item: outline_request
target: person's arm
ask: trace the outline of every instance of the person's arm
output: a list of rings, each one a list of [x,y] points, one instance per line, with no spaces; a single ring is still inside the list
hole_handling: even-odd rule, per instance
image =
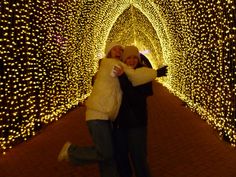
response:
[[[133,69],[125,64],[121,62],[119,64],[122,68],[123,72],[127,75],[128,78],[131,82],[133,86],[143,85],[144,84],[152,81],[157,77],[161,77],[165,75],[166,75],[167,71],[167,66],[161,68],[157,70],[150,68],[145,67],[141,67],[136,69]]]
[[[123,67],[124,71],[128,78],[131,82],[133,86],[136,86],[144,84],[154,80],[157,76],[157,71],[154,69],[149,68],[145,67],[141,67],[136,69],[131,69],[133,68],[126,66],[128,65],[124,65]]]
[[[136,86],[144,84],[154,80],[157,76],[158,77],[166,76],[167,72],[167,66],[165,66],[157,70],[145,67],[141,67],[136,69],[135,70],[128,67],[124,67],[124,71],[126,74],[128,78],[131,82],[133,86]]]
[[[164,66],[158,69],[157,70],[157,77],[160,77],[168,75],[167,74],[167,67],[169,66]],[[141,61],[143,64],[149,68],[152,68],[152,66],[148,59],[144,54],[140,53]]]

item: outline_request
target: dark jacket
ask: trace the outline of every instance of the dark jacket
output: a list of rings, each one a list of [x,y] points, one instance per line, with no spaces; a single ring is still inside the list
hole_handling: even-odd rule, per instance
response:
[[[139,86],[133,87],[131,83],[125,74],[124,74],[119,77],[119,79],[120,85],[123,92],[121,105],[119,111],[118,115],[114,123],[114,128],[129,128],[142,127],[147,125],[147,105],[146,98],[149,96],[153,94],[152,87],[152,82],[147,83]]]

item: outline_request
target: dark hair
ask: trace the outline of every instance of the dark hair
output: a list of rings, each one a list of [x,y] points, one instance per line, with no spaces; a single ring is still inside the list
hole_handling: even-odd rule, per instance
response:
[[[150,62],[146,56],[141,53],[140,52],[141,63],[142,61],[143,65],[148,66],[146,67],[152,68],[152,66]]]

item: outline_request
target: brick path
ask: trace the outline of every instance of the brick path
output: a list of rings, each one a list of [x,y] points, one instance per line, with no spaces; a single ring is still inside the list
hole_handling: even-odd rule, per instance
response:
[[[158,83],[154,83],[154,96],[150,97],[148,101],[149,113],[149,137],[148,141],[149,145],[148,149],[150,166],[151,172],[153,177],[236,177],[236,150],[230,146],[225,142],[220,140],[217,133],[194,113],[187,108],[183,106],[181,101]],[[58,163],[56,159],[59,151],[65,141],[70,140],[71,142],[83,145],[89,145],[92,143],[86,126],[84,120],[85,107],[80,107],[70,112],[60,120],[46,127],[36,136],[30,140],[20,144],[7,152],[6,156],[0,156],[0,177],[99,177],[97,164],[80,167],[72,166],[66,163]]]

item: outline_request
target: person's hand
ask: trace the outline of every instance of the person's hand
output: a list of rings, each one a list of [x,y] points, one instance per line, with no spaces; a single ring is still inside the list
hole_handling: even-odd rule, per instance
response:
[[[119,66],[115,65],[113,69],[113,73],[114,72],[116,76],[121,76],[124,72],[124,70],[122,66]]]
[[[168,75],[167,74],[167,67],[169,66],[164,66],[158,69],[157,70],[157,77],[160,77]]]

